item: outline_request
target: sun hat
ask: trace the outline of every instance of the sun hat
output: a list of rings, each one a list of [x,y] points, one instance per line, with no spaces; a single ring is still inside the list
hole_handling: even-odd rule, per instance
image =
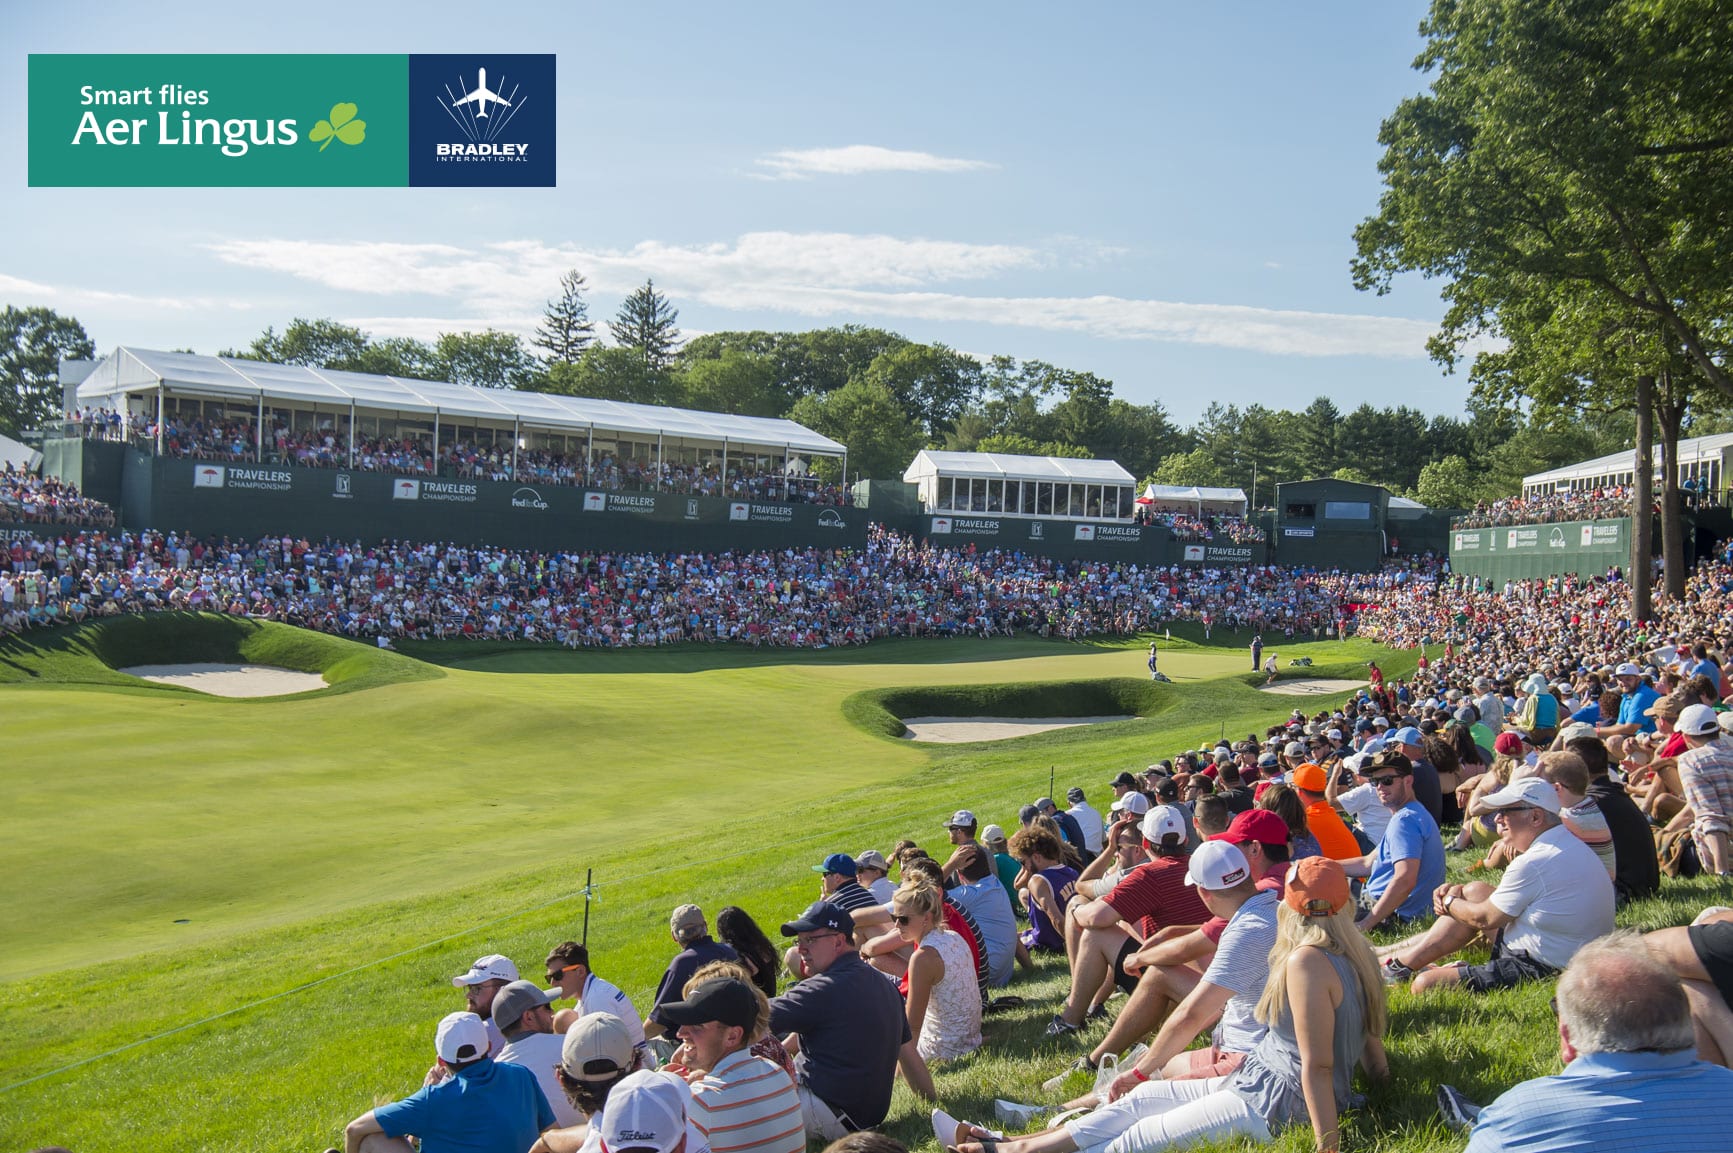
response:
[[[1697,704],[1688,707],[1682,711],[1675,725],[1676,730],[1688,736],[1703,736],[1719,733],[1719,724],[1714,710],[1709,705]]]
[[[1211,840],[1201,845],[1190,857],[1187,869],[1187,881],[1194,886],[1212,891],[1219,891],[1235,887],[1250,877],[1250,867],[1244,855],[1235,844],[1223,841]]]
[[[1350,885],[1345,871],[1339,862],[1323,856],[1313,856],[1293,863],[1287,872],[1283,900],[1294,911],[1308,917],[1321,917],[1333,915],[1348,905],[1351,898]]]
[[[454,987],[474,986],[492,980],[499,980],[509,982],[518,980],[520,975],[515,963],[503,955],[493,954],[480,957],[472,965],[468,972],[452,977],[452,983]]]
[[[593,1013],[582,1016],[570,1025],[563,1040],[561,1065],[567,1075],[577,1080],[590,1081],[606,1080],[626,1070],[632,1061],[634,1041],[624,1021],[614,1015],[603,1013]]]
[[[1528,805],[1556,815],[1561,807],[1556,788],[1549,782],[1538,776],[1530,776],[1513,781],[1503,789],[1482,798],[1483,806],[1492,809],[1501,809],[1522,805]]]

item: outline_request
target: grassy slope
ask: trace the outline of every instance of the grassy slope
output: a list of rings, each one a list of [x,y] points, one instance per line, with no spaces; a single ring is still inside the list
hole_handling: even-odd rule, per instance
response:
[[[768,926],[812,896],[806,860],[912,835],[939,843],[938,818],[963,803],[1001,821],[1046,787],[1047,769],[1101,793],[1111,771],[1282,716],[1294,701],[1253,692],[1243,651],[1165,647],[1163,668],[1180,682],[1147,719],[990,745],[922,749],[838,723],[844,699],[888,687],[1139,675],[1140,646],[1012,641],[891,643],[857,652],[798,654],[723,651],[569,654],[469,646],[434,652],[451,670],[447,677],[322,699],[235,703],[182,694],[51,689],[0,696],[0,731],[15,764],[52,767],[0,776],[0,806],[11,815],[0,863],[39,882],[15,886],[0,925],[0,1021],[19,1042],[0,1061],[0,1131],[7,1147],[59,1141],[80,1148],[321,1148],[350,1114],[405,1092],[427,1060],[429,1023],[458,1003],[445,978],[480,952],[500,950],[531,966],[553,942],[577,934],[583,869],[594,866],[600,888],[590,931],[600,970],[642,996],[666,961],[665,910],[682,900],[742,904]],[[1400,1128],[1432,1111],[1423,1096],[1441,1061],[1464,1064],[1458,1082],[1479,1091],[1541,1070],[1547,1048],[1531,996],[1520,1000],[1521,1040],[1497,1024],[1497,1003],[1397,1004],[1397,1021],[1426,1027],[1396,1046],[1403,1089],[1379,1102],[1377,1144],[1412,1149],[1456,1147]],[[1061,981],[1047,969],[1023,1015],[993,1022],[994,1050],[940,1074],[941,1093],[963,1113],[979,1113],[993,1093],[1032,1096],[1065,1054],[1038,1036]],[[234,1014],[20,1088],[20,1080],[237,1007]],[[918,1144],[921,1113],[900,1089],[892,1132]],[[1689,917],[1685,900],[1654,923]],[[1324,645],[1319,660],[1342,660],[1343,649]],[[167,1104],[190,1091],[195,1109]]]

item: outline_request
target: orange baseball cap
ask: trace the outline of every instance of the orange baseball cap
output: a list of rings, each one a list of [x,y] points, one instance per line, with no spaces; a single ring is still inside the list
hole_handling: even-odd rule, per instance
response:
[[[1315,856],[1291,864],[1286,878],[1284,900],[1287,905],[1303,916],[1322,917],[1333,915],[1345,907],[1351,899],[1349,880],[1341,863],[1325,857]]]
[[[1293,783],[1296,788],[1323,794],[1328,784],[1326,771],[1316,763],[1307,762],[1296,767],[1293,772]]]

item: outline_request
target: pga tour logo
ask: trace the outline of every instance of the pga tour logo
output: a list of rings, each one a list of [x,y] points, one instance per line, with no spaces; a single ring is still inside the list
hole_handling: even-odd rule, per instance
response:
[[[225,466],[202,465],[195,468],[194,481],[194,488],[224,488]]]

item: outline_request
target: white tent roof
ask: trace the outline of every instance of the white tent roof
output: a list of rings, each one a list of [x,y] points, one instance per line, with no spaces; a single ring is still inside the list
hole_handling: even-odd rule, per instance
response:
[[[11,465],[15,468],[23,468],[29,465],[34,455],[34,450],[27,445],[0,433],[0,466]]]
[[[1393,494],[1388,497],[1388,509],[1402,509],[1426,511],[1428,507],[1423,503]]]
[[[177,394],[223,399],[343,406],[505,422],[518,421],[523,427],[572,431],[594,429],[767,447],[784,446],[813,454],[841,456],[845,446],[790,420],[741,416],[512,390],[498,390],[446,383],[228,358],[120,347],[102,361],[77,388],[79,404],[117,407],[116,396],[156,391],[159,383]]]
[[[904,482],[917,483],[924,477],[935,475],[1131,485],[1136,481],[1125,469],[1113,461],[992,453],[980,453],[922,450],[916,455],[903,476]]]
[[[1525,476],[1523,482],[1525,486],[1593,478],[1635,471],[1635,448],[1630,448],[1600,457]],[[1733,432],[1679,440],[1678,457],[1681,465],[1691,465],[1703,460],[1720,458],[1726,450],[1733,447]],[[1658,471],[1662,458],[1661,447],[1657,442],[1653,451],[1653,460]]]
[[[1156,502],[1235,504],[1243,506],[1248,502],[1243,489],[1221,487],[1156,485],[1152,484],[1146,487],[1143,497]]]

